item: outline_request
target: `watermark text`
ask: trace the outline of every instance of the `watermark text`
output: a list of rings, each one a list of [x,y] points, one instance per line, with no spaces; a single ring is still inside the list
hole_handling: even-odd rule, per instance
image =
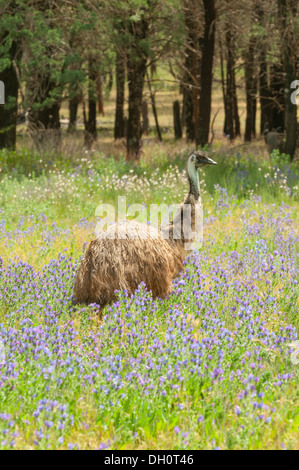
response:
[[[6,104],[5,103],[5,86],[3,81],[0,81],[0,105]]]
[[[105,203],[100,204],[97,208],[95,214],[99,219],[96,226],[96,236],[108,239],[158,239],[158,238],[178,240],[183,240],[187,251],[202,247],[203,237],[203,212],[202,205],[199,203],[192,207],[189,203],[178,207],[178,204],[165,205],[167,204],[152,204],[148,207],[139,203],[127,205],[125,196],[119,196],[116,210],[113,205]],[[135,224],[130,224],[130,222],[135,222]]]

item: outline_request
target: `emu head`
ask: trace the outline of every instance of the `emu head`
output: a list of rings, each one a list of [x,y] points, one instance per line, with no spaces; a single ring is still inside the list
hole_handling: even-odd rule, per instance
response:
[[[209,164],[216,165],[218,164],[210,158],[208,153],[204,151],[198,150],[194,150],[191,154],[189,158],[189,162],[197,169],[204,166],[205,166]]]

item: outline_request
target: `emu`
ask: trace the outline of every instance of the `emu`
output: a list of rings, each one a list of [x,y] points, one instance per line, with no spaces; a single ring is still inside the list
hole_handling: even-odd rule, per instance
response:
[[[89,245],[83,257],[75,278],[73,303],[95,303],[100,305],[102,309],[116,299],[115,291],[126,290],[129,294],[133,294],[140,283],[144,282],[148,290],[152,291],[153,298],[164,298],[172,291],[172,281],[183,269],[183,262],[189,252],[188,244],[193,243],[196,211],[201,204],[199,179],[197,169],[209,164],[216,164],[206,152],[194,150],[188,158],[187,167],[187,175],[189,183],[189,193],[171,223],[160,230],[147,225],[128,220],[111,225],[94,240]],[[184,205],[189,205],[190,233],[186,232],[183,226]]]

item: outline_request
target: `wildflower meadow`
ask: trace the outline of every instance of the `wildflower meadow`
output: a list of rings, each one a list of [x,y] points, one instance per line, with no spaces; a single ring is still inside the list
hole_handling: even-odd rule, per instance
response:
[[[128,203],[159,204],[181,203],[187,190],[185,167],[187,153],[169,155],[154,147],[151,159],[143,159],[135,166],[95,152],[66,158],[56,155],[1,151],[0,192],[0,449],[299,449],[299,441],[298,242],[299,168],[275,154],[268,160],[242,153],[231,155],[213,154],[218,167],[199,170],[204,215],[204,246],[186,259],[184,272],[174,282],[173,291],[167,299],[153,299],[142,283],[133,296],[119,291],[117,301],[99,314],[97,305],[72,305],[72,290],[77,267],[88,242],[93,238],[96,225],[95,209],[101,203],[115,204],[119,195],[125,195]]]

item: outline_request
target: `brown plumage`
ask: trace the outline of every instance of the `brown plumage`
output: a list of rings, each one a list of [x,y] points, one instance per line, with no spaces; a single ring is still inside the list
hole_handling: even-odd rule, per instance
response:
[[[89,244],[79,267],[75,281],[74,290],[74,303],[97,303],[103,307],[116,299],[115,290],[126,290],[130,294],[134,293],[139,284],[143,281],[148,289],[152,291],[153,297],[165,297],[171,292],[173,279],[183,270],[183,262],[189,252],[186,243],[192,242],[192,238],[183,232],[181,212],[184,210],[182,205],[170,225],[160,230],[147,225],[128,220],[112,225]],[[197,170],[200,166],[216,163],[204,152],[194,150],[188,159],[187,172],[190,187],[189,194],[183,203],[191,206],[191,225],[193,231],[195,226],[194,222],[196,209],[200,202],[200,194]],[[170,233],[168,239],[164,238],[166,233]],[[176,234],[180,232],[181,236],[178,240]]]

